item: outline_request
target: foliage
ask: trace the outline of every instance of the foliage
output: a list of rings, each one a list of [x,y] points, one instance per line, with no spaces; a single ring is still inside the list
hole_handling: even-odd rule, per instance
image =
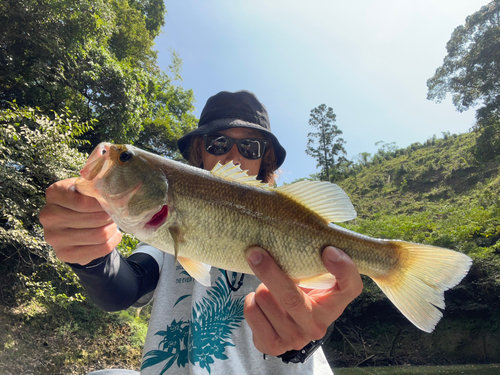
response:
[[[129,312],[110,314],[101,310],[87,300],[78,279],[71,269],[56,259],[50,247],[43,240],[43,233],[38,220],[38,213],[44,203],[45,189],[55,181],[76,175],[88,156],[74,149],[82,142],[76,138],[91,128],[89,124],[79,124],[69,110],[56,113],[45,114],[38,109],[18,107],[14,102],[9,109],[0,110],[0,198],[2,202],[0,221],[0,278],[2,298],[0,309],[3,325],[9,319],[15,322],[19,335],[9,327],[9,335],[12,345],[3,349],[1,362],[10,364],[19,360],[19,355],[15,352],[33,344],[25,341],[22,337],[33,337],[39,331],[42,343],[47,342],[57,351],[57,356],[48,357],[42,353],[36,354],[43,366],[36,369],[46,368],[48,373],[56,373],[62,367],[84,367],[88,369],[90,363],[113,363],[128,357],[134,357],[133,364],[139,363],[147,325],[143,318],[131,317]],[[128,254],[135,245],[135,238],[125,235],[120,247],[121,253]],[[118,358],[116,352],[107,353],[111,344],[119,346],[123,352]],[[12,316],[4,315],[4,305],[12,306]],[[23,360],[24,366],[21,374],[30,366],[30,360]]]
[[[0,108],[8,108],[8,102],[16,99],[20,106],[39,107],[46,111],[52,110],[59,112],[67,107],[82,122],[96,120],[93,133],[85,133],[84,138],[90,141],[87,151],[101,141],[127,142],[132,143],[137,140],[143,128],[143,121],[152,121],[165,115],[186,127],[193,121],[192,111],[193,91],[173,86],[172,79],[157,66],[153,40],[158,34],[162,25],[165,12],[164,2],[157,0],[84,0],[76,2],[65,0],[7,0],[0,3],[0,21],[4,26],[0,32]],[[181,61],[174,58],[173,73],[177,79]]]
[[[321,105],[313,109],[310,114],[309,125],[318,130],[317,132],[310,132],[308,135],[308,141],[306,153],[317,160],[317,167],[321,167],[320,178],[322,180],[333,181],[342,175],[349,163],[347,159],[343,156],[339,156],[339,154],[346,154],[344,146],[345,141],[341,138],[336,138],[343,133],[336,125],[336,116],[331,107],[327,108],[325,104]]]
[[[479,162],[484,163],[491,159],[500,159],[500,114],[499,116],[500,107],[492,113],[486,108],[482,108],[477,111],[477,116],[478,120],[474,129],[478,135],[476,150],[476,157]]]
[[[458,26],[453,32],[446,46],[448,54],[444,59],[442,66],[437,69],[435,75],[428,80],[428,98],[440,101],[445,97],[447,92],[453,93],[453,102],[459,111],[466,110],[482,101],[485,106],[498,101],[500,92],[499,82],[500,46],[500,1],[494,0],[475,13],[467,17],[465,25]]]
[[[41,297],[61,300],[67,297],[68,289],[75,293],[76,280],[68,275],[67,268],[54,258],[49,246],[43,241],[42,229],[38,221],[38,213],[44,203],[45,190],[51,184],[61,179],[76,175],[87,157],[74,149],[80,142],[75,138],[91,128],[89,124],[77,124],[69,109],[60,114],[54,113],[50,117],[33,108],[21,108],[14,104],[11,109],[0,110],[0,198],[2,205],[0,220],[0,253],[3,275],[13,277],[17,272],[21,275],[15,284],[24,283],[30,289],[37,289]],[[66,280],[65,291],[56,293],[53,283],[61,278]],[[43,266],[34,271],[35,267],[46,262]],[[55,272],[55,281],[50,281]]]
[[[146,322],[119,318],[101,311],[88,300],[75,274],[55,257],[49,245],[44,242],[38,214],[45,202],[45,189],[58,180],[77,175],[87,157],[86,153],[101,141],[132,143],[169,157],[177,157],[175,140],[195,127],[193,92],[173,84],[179,79],[182,60],[172,51],[172,63],[165,72],[158,67],[154,41],[164,23],[165,7],[163,0],[83,0],[78,2],[66,0],[8,0],[0,2],[0,20],[4,26],[0,30],[0,195],[2,203],[0,219],[0,277],[2,301],[0,315],[6,305],[36,332],[40,329],[44,341],[54,333],[59,338],[73,338],[79,342],[79,348],[62,348],[55,361],[44,358],[44,363],[50,363],[48,374],[67,365],[72,366],[91,360],[117,363],[113,344],[105,354],[101,348],[93,354],[85,353],[90,341],[97,337],[101,345],[112,332],[119,331],[114,337],[122,358],[134,352],[136,366],[145,334]],[[117,250],[128,256],[138,242],[133,236],[125,235]]]
[[[477,122],[476,130],[481,131],[482,137],[478,138],[478,155],[482,160],[499,156],[500,142],[500,23],[500,0],[494,0],[473,14],[467,17],[466,23],[455,28],[447,45],[447,53],[442,66],[437,69],[433,77],[427,81],[428,91],[427,99],[442,101],[448,92],[452,94],[453,103],[460,112],[481,104],[481,108],[476,113]]]
[[[109,313],[100,309],[88,300],[69,303],[64,306],[54,303],[47,303],[33,298],[17,306],[7,309],[0,304],[0,320],[2,324],[2,335],[0,335],[0,362],[3,374],[83,374],[104,368],[123,368],[138,369],[140,362],[147,322],[142,313],[139,317],[133,309],[116,313]],[[8,345],[4,345],[5,333],[8,333]]]
[[[193,101],[194,101],[193,94],[191,90],[186,91],[168,84],[168,81],[163,81],[163,86],[157,96],[152,116],[150,118],[143,121],[143,127],[135,143],[136,146],[156,153],[163,156],[182,161],[182,157],[178,151],[177,144],[177,140],[185,134],[197,127],[197,120],[191,112],[194,110]],[[174,60],[180,67],[181,61],[177,55],[173,53]]]

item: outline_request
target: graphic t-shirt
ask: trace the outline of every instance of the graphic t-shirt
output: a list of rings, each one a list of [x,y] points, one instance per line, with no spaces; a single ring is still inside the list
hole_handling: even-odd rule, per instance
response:
[[[252,332],[245,320],[243,312],[245,295],[256,290],[260,282],[256,276],[228,272],[215,268],[211,270],[212,287],[205,287],[194,280],[179,264],[175,264],[174,257],[142,243],[135,252],[145,252],[154,257],[160,268],[160,277],[155,291],[141,298],[135,306],[145,305],[153,298],[154,302],[144,349],[141,367],[141,375],[176,374],[221,374],[225,375],[258,374],[287,375],[300,374],[329,375],[333,374],[321,348],[316,351],[304,364],[283,363],[280,358],[268,356],[264,359],[263,354],[256,349],[253,343]]]

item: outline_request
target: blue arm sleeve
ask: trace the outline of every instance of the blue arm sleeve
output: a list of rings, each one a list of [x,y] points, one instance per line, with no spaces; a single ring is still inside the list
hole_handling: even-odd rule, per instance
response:
[[[150,255],[143,253],[135,253],[125,259],[116,250],[104,257],[95,260],[84,266],[68,263],[80,279],[81,283],[90,297],[98,306],[107,311],[116,311],[125,309],[131,306],[138,301],[141,297],[155,289],[159,278],[159,266],[156,260]]]

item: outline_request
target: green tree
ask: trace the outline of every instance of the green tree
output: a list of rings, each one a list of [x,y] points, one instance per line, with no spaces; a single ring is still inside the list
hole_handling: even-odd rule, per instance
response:
[[[331,107],[328,107],[324,104],[313,109],[310,114],[309,125],[318,131],[308,133],[308,142],[306,150],[306,154],[311,156],[317,160],[317,167],[321,167],[320,180],[332,181],[341,175],[348,160],[339,154],[347,154],[344,147],[345,141],[338,136],[343,132],[336,126],[336,115]]]
[[[163,86],[158,90],[150,118],[144,120],[142,129],[135,143],[136,146],[176,160],[183,160],[177,148],[177,141],[181,136],[197,127],[197,120],[192,113],[194,109],[194,98],[192,90],[184,90],[180,87],[171,85],[168,79],[163,81]],[[176,77],[180,77],[179,70],[182,62],[175,52],[173,52],[173,65],[170,69]]]
[[[89,129],[89,124],[78,124],[72,114],[67,110],[60,114],[52,113],[50,117],[33,108],[20,108],[15,105],[10,109],[0,110],[0,199],[2,203],[0,213],[0,275],[3,285],[17,284],[14,280],[22,274],[28,275],[33,273],[35,266],[44,263],[51,266],[59,273],[67,273],[67,269],[60,266],[50,249],[43,239],[43,232],[38,221],[38,214],[45,201],[45,190],[51,184],[61,179],[75,176],[84,164],[87,156],[74,149],[80,142],[77,138]],[[4,278],[11,278],[6,283]]]
[[[143,129],[143,122],[156,120],[155,114],[169,112],[169,103],[185,101],[172,110],[179,123],[183,120],[182,114],[175,113],[181,107],[187,113],[193,110],[193,96],[191,91],[174,86],[173,82],[178,76],[181,60],[175,58],[172,70],[173,78],[158,68],[156,60],[157,55],[153,48],[153,41],[164,23],[165,7],[161,0],[83,0],[79,1],[61,0],[5,0],[0,3],[0,20],[3,26],[0,31],[0,108],[6,109],[14,99],[20,106],[39,107],[48,112],[52,110],[58,112],[67,107],[83,122],[94,120],[94,132],[85,134],[85,139],[90,140],[90,148],[102,141],[135,142]]]
[[[484,157],[499,156],[498,150],[500,145],[500,0],[494,0],[473,14],[467,17],[466,23],[455,28],[447,45],[447,53],[442,64],[427,82],[428,90],[427,98],[439,102],[443,100],[448,92],[452,94],[453,103],[460,112],[481,104],[476,113],[477,122],[476,129],[480,134],[478,141],[478,155]]]
[[[427,81],[428,91],[428,99],[439,101],[443,100],[448,92],[453,94],[453,102],[459,111],[464,111],[480,103],[486,106],[494,104],[494,108],[498,108],[500,91],[500,0],[496,0],[483,7],[477,12],[467,17],[465,25],[461,25],[455,28],[447,45],[447,53],[442,66],[437,69],[433,77]]]

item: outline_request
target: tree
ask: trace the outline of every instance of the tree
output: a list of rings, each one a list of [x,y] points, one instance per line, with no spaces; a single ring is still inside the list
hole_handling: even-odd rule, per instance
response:
[[[15,103],[11,109],[0,110],[0,199],[2,203],[0,210],[0,277],[3,285],[14,285],[18,288],[20,280],[35,273],[36,265],[45,264],[45,268],[39,269],[41,273],[57,272],[53,279],[55,283],[68,273],[67,268],[57,261],[49,246],[43,239],[43,232],[38,220],[38,214],[45,201],[45,191],[49,185],[61,179],[75,176],[83,166],[88,155],[81,154],[75,148],[80,142],[77,138],[89,129],[90,124],[79,124],[67,109],[60,114],[52,113],[50,117],[33,108],[19,108]],[[7,292],[9,300],[14,297],[15,289]],[[52,283],[48,282],[47,287]]]
[[[345,170],[340,166],[345,166],[348,161],[344,156],[339,156],[339,154],[346,154],[344,147],[345,141],[341,138],[336,138],[343,133],[336,125],[336,116],[331,107],[328,107],[324,103],[313,109],[310,114],[309,125],[318,130],[308,134],[308,141],[306,153],[317,160],[317,167],[321,167],[320,180],[332,181],[341,175],[341,170]]]
[[[0,109],[9,108],[9,103],[15,99],[20,106],[38,107],[43,110],[59,112],[66,107],[82,122],[94,120],[94,132],[85,134],[84,138],[90,141],[89,149],[102,141],[135,142],[143,129],[143,121],[154,121],[158,108],[176,117],[179,123],[185,119],[192,121],[192,115],[187,117],[180,113],[171,113],[169,103],[183,101],[175,110],[181,108],[188,113],[193,110],[193,92],[173,85],[174,78],[159,69],[156,62],[157,54],[153,49],[153,41],[164,23],[165,7],[162,0],[79,0],[5,0],[0,3],[0,21],[3,26],[0,30]],[[173,71],[179,71],[181,60],[175,59]]]
[[[437,69],[433,77],[427,81],[428,91],[428,100],[442,101],[448,92],[453,93],[453,102],[459,111],[464,111],[476,105],[480,102],[485,106],[494,104],[494,108],[498,108],[500,92],[500,0],[495,0],[483,7],[477,12],[467,17],[465,25],[458,26],[453,32],[447,44],[447,53],[442,66]]]
[[[433,77],[427,81],[428,91],[427,98],[439,102],[445,98],[447,93],[451,93],[453,102],[457,110],[461,112],[478,105],[483,105],[476,112],[477,123],[475,129],[479,134],[477,147],[479,159],[490,158],[494,156],[499,156],[500,140],[500,0],[494,0],[473,14],[467,17],[465,25],[458,26],[453,32],[447,44],[447,53],[442,66],[437,69]]]
[[[197,127],[197,120],[192,113],[194,109],[194,99],[192,90],[182,90],[184,89],[171,85],[167,79],[156,97],[150,118],[143,120],[143,128],[139,134],[135,142],[136,146],[176,160],[183,160],[177,148],[177,141],[181,136]],[[176,77],[180,77],[178,70],[182,62],[175,52],[172,54],[174,66],[169,67]]]

